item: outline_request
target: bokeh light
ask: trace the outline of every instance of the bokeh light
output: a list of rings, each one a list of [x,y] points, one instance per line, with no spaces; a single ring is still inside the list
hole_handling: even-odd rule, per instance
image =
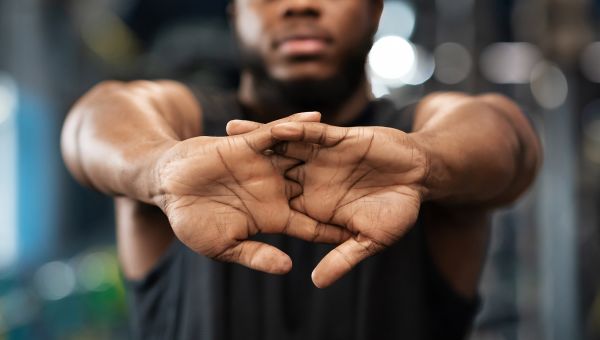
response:
[[[537,64],[533,69],[530,77],[532,94],[540,106],[547,109],[555,109],[565,103],[568,93],[568,83],[566,77],[559,67],[554,64],[544,61]]]
[[[386,80],[400,82],[402,78],[408,74],[414,66],[416,58],[416,53],[412,44],[402,37],[396,36],[385,36],[375,42],[369,54],[369,67],[377,77]]]
[[[375,77],[371,77],[371,91],[373,95],[375,98],[379,98],[390,94],[390,88],[384,83]]]
[[[435,49],[434,53],[436,66],[435,71],[435,78],[442,83],[447,84],[456,84],[465,80],[471,71],[472,67],[472,59],[467,49],[458,43],[448,42],[440,45]]]
[[[424,83],[432,77],[436,68],[436,62],[432,54],[430,53],[424,48],[418,45],[413,45],[415,53],[415,62],[413,66],[408,73],[402,78],[402,82],[408,85],[420,85]]]
[[[482,52],[480,62],[482,74],[491,82],[501,84],[526,84],[530,82],[531,75],[531,71],[536,64],[542,59],[542,54],[537,47],[529,43],[518,42],[520,43],[496,43],[489,46]]]
[[[380,21],[376,37],[381,37],[391,35],[396,35],[406,39],[410,38],[414,30],[416,21],[416,13],[411,5],[403,1],[385,1],[384,9]]]
[[[59,261],[54,261],[46,264],[39,268],[35,274],[34,281],[38,293],[43,299],[50,300],[59,300],[68,296],[74,291],[76,281],[75,280],[75,275],[72,267],[66,263]]]
[[[78,284],[85,290],[90,291],[101,291],[109,288],[112,282],[111,277],[118,276],[118,265],[114,258],[105,252],[91,252],[93,253],[86,254],[76,262],[76,275]]]

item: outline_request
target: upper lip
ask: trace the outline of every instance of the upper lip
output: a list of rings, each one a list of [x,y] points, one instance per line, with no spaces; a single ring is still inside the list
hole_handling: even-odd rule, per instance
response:
[[[279,35],[274,39],[275,48],[282,44],[288,41],[292,40],[313,39],[317,40],[321,40],[327,43],[333,42],[332,36],[326,31],[317,27],[312,27],[306,28],[292,30],[288,31]]]

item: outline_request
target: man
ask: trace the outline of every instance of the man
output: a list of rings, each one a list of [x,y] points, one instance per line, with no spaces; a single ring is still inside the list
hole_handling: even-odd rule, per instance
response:
[[[465,337],[477,309],[477,286],[489,236],[488,218],[492,208],[514,201],[532,182],[540,159],[540,146],[530,124],[513,102],[499,95],[470,96],[458,93],[439,93],[426,96],[414,109],[397,109],[387,100],[372,101],[363,67],[382,11],[383,0],[320,1],[316,0],[238,0],[231,4],[231,15],[242,56],[241,84],[236,97],[208,95],[171,81],[105,82],[93,89],[76,104],[65,122],[62,138],[63,155],[68,168],[79,181],[116,197],[118,248],[124,275],[129,281],[135,335],[144,339],[456,339]]]

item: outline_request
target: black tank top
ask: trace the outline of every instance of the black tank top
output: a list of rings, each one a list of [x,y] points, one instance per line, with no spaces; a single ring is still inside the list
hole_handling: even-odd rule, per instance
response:
[[[235,264],[221,263],[197,254],[175,240],[161,260],[144,280],[127,283],[133,334],[135,339],[286,340],[315,340],[462,339],[466,336],[478,307],[478,301],[465,299],[454,292],[435,269],[426,246],[423,230],[418,223],[398,242],[383,252],[364,261],[348,274],[329,288],[319,290],[312,285],[310,274],[316,264],[333,246],[314,244],[280,235],[261,235],[259,240],[272,244],[289,254],[294,263],[291,273],[281,276],[260,273]],[[348,126],[386,126],[409,132],[413,123],[411,108],[397,108],[391,101],[383,99],[371,102],[358,119]],[[225,124],[231,119],[243,118],[234,96],[222,95],[210,95],[198,94],[203,107],[205,135],[225,135]]]

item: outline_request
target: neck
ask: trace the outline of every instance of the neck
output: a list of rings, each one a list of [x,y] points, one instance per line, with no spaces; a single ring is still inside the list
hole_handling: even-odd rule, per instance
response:
[[[238,97],[242,106],[252,120],[266,122],[281,118],[293,113],[309,111],[321,111],[323,122],[334,125],[344,125],[355,119],[367,105],[371,99],[368,82],[364,73],[354,86],[340,86],[338,82],[331,84],[327,82],[319,83],[287,84],[265,79],[260,79],[249,72],[242,72]]]

